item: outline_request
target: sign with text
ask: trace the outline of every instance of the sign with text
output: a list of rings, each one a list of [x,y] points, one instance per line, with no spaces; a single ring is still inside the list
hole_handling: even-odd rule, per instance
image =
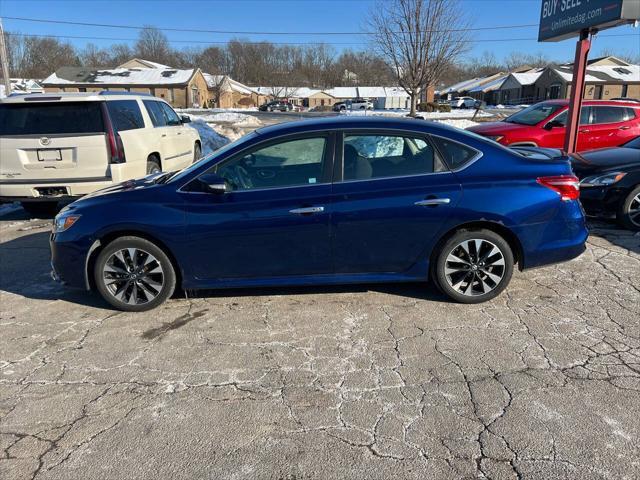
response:
[[[578,35],[581,30],[596,28],[600,30],[631,22],[640,18],[640,0],[542,0],[538,41],[559,41]]]

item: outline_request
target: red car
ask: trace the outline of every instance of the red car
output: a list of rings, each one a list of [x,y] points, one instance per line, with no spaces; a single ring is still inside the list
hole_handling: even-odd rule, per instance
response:
[[[568,100],[551,100],[535,104],[520,111],[499,122],[484,123],[468,128],[470,131],[492,139],[504,145],[535,146],[557,148],[563,148],[568,111]],[[583,102],[578,139],[578,152],[600,148],[619,146],[640,135],[640,104],[632,101],[611,101],[594,100]]]

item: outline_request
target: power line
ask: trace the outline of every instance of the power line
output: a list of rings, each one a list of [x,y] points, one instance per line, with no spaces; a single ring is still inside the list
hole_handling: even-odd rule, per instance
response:
[[[139,38],[107,37],[85,36],[43,34],[27,34],[16,32],[5,32],[5,35],[39,38],[81,39],[88,40],[130,41],[137,41]],[[364,46],[370,44],[363,42],[285,42],[257,41],[240,41],[245,44],[257,45],[267,43],[274,45],[298,45],[302,46],[307,45],[338,45],[342,46],[351,45],[359,45]],[[526,38],[481,39],[464,41],[468,43],[480,43],[526,41],[537,41],[538,39],[534,37]],[[218,45],[227,45],[229,41],[184,40],[183,40],[168,40],[169,43],[199,44]],[[601,34],[597,37],[621,37],[640,36],[640,34],[631,33],[629,34]]]
[[[197,33],[231,34],[240,35],[323,35],[327,36],[344,35],[373,35],[369,32],[364,32],[360,31],[356,32],[311,32],[307,31],[295,32],[291,31],[285,32],[253,31],[218,30],[168,27],[153,27],[160,30],[167,31]],[[82,22],[61,20],[41,19],[22,17],[15,17],[5,16],[2,18],[18,21],[72,25],[109,28],[131,29],[140,30],[146,28],[143,26],[109,24]],[[535,24],[507,25],[484,27],[477,27],[452,29],[434,30],[432,32],[451,32],[474,31],[481,31],[501,29],[517,29],[535,27],[539,25]]]

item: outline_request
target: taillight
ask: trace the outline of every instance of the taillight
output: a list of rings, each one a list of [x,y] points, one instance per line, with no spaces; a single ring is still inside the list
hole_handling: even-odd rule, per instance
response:
[[[109,163],[123,163],[126,161],[123,144],[119,135],[115,130],[112,123],[105,104],[103,104],[102,114],[103,116],[103,120],[107,136],[107,141],[109,153]]]
[[[557,192],[563,201],[576,200],[579,198],[579,179],[573,175],[562,175],[558,176],[549,176],[536,178],[538,183]]]

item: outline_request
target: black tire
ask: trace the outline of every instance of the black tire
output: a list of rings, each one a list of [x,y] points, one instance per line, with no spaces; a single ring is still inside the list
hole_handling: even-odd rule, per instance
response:
[[[58,201],[38,201],[36,202],[21,202],[21,205],[28,214],[32,216],[41,216],[48,217],[52,216],[56,214],[58,209]]]
[[[506,240],[495,232],[484,229],[477,230],[461,230],[456,233],[444,243],[438,252],[433,270],[433,278],[436,285],[444,294],[459,303],[472,304],[485,302],[498,296],[506,287],[510,281],[514,266],[514,260],[512,251]],[[467,244],[466,251],[462,245],[469,240],[480,240],[480,251],[475,251],[477,243]],[[464,261],[460,262],[448,261],[450,254]],[[464,256],[468,249],[470,256]],[[498,249],[497,253],[493,250],[493,246]]]
[[[202,152],[201,147],[199,143],[195,143],[194,148],[194,162],[198,161],[202,156]]]
[[[93,272],[94,281],[98,291],[105,301],[119,310],[135,312],[147,311],[157,307],[171,297],[176,287],[176,275],[172,263],[164,251],[153,243],[143,238],[131,236],[125,236],[117,239],[105,246],[96,259]],[[111,273],[104,270],[108,262],[112,262],[112,258],[126,249],[131,249],[135,252],[142,252],[136,254],[137,261],[128,263],[140,265],[152,256],[155,261],[140,267],[155,270],[160,267],[161,273],[150,272],[143,274],[133,273],[139,271],[134,269],[123,277],[119,272],[112,275],[118,275],[118,281],[107,285],[106,275]],[[111,267],[123,270],[119,264],[110,263]],[[145,291],[156,295],[149,299]],[[156,288],[151,285],[161,283],[161,287]],[[116,297],[120,290],[121,298]],[[137,276],[131,279],[131,275]]]
[[[151,174],[160,173],[161,169],[159,161],[157,157],[153,155],[148,157],[146,171],[147,169],[147,175]]]
[[[640,185],[638,185],[629,193],[621,203],[618,209],[616,216],[619,224],[625,228],[632,230],[640,230]]]

